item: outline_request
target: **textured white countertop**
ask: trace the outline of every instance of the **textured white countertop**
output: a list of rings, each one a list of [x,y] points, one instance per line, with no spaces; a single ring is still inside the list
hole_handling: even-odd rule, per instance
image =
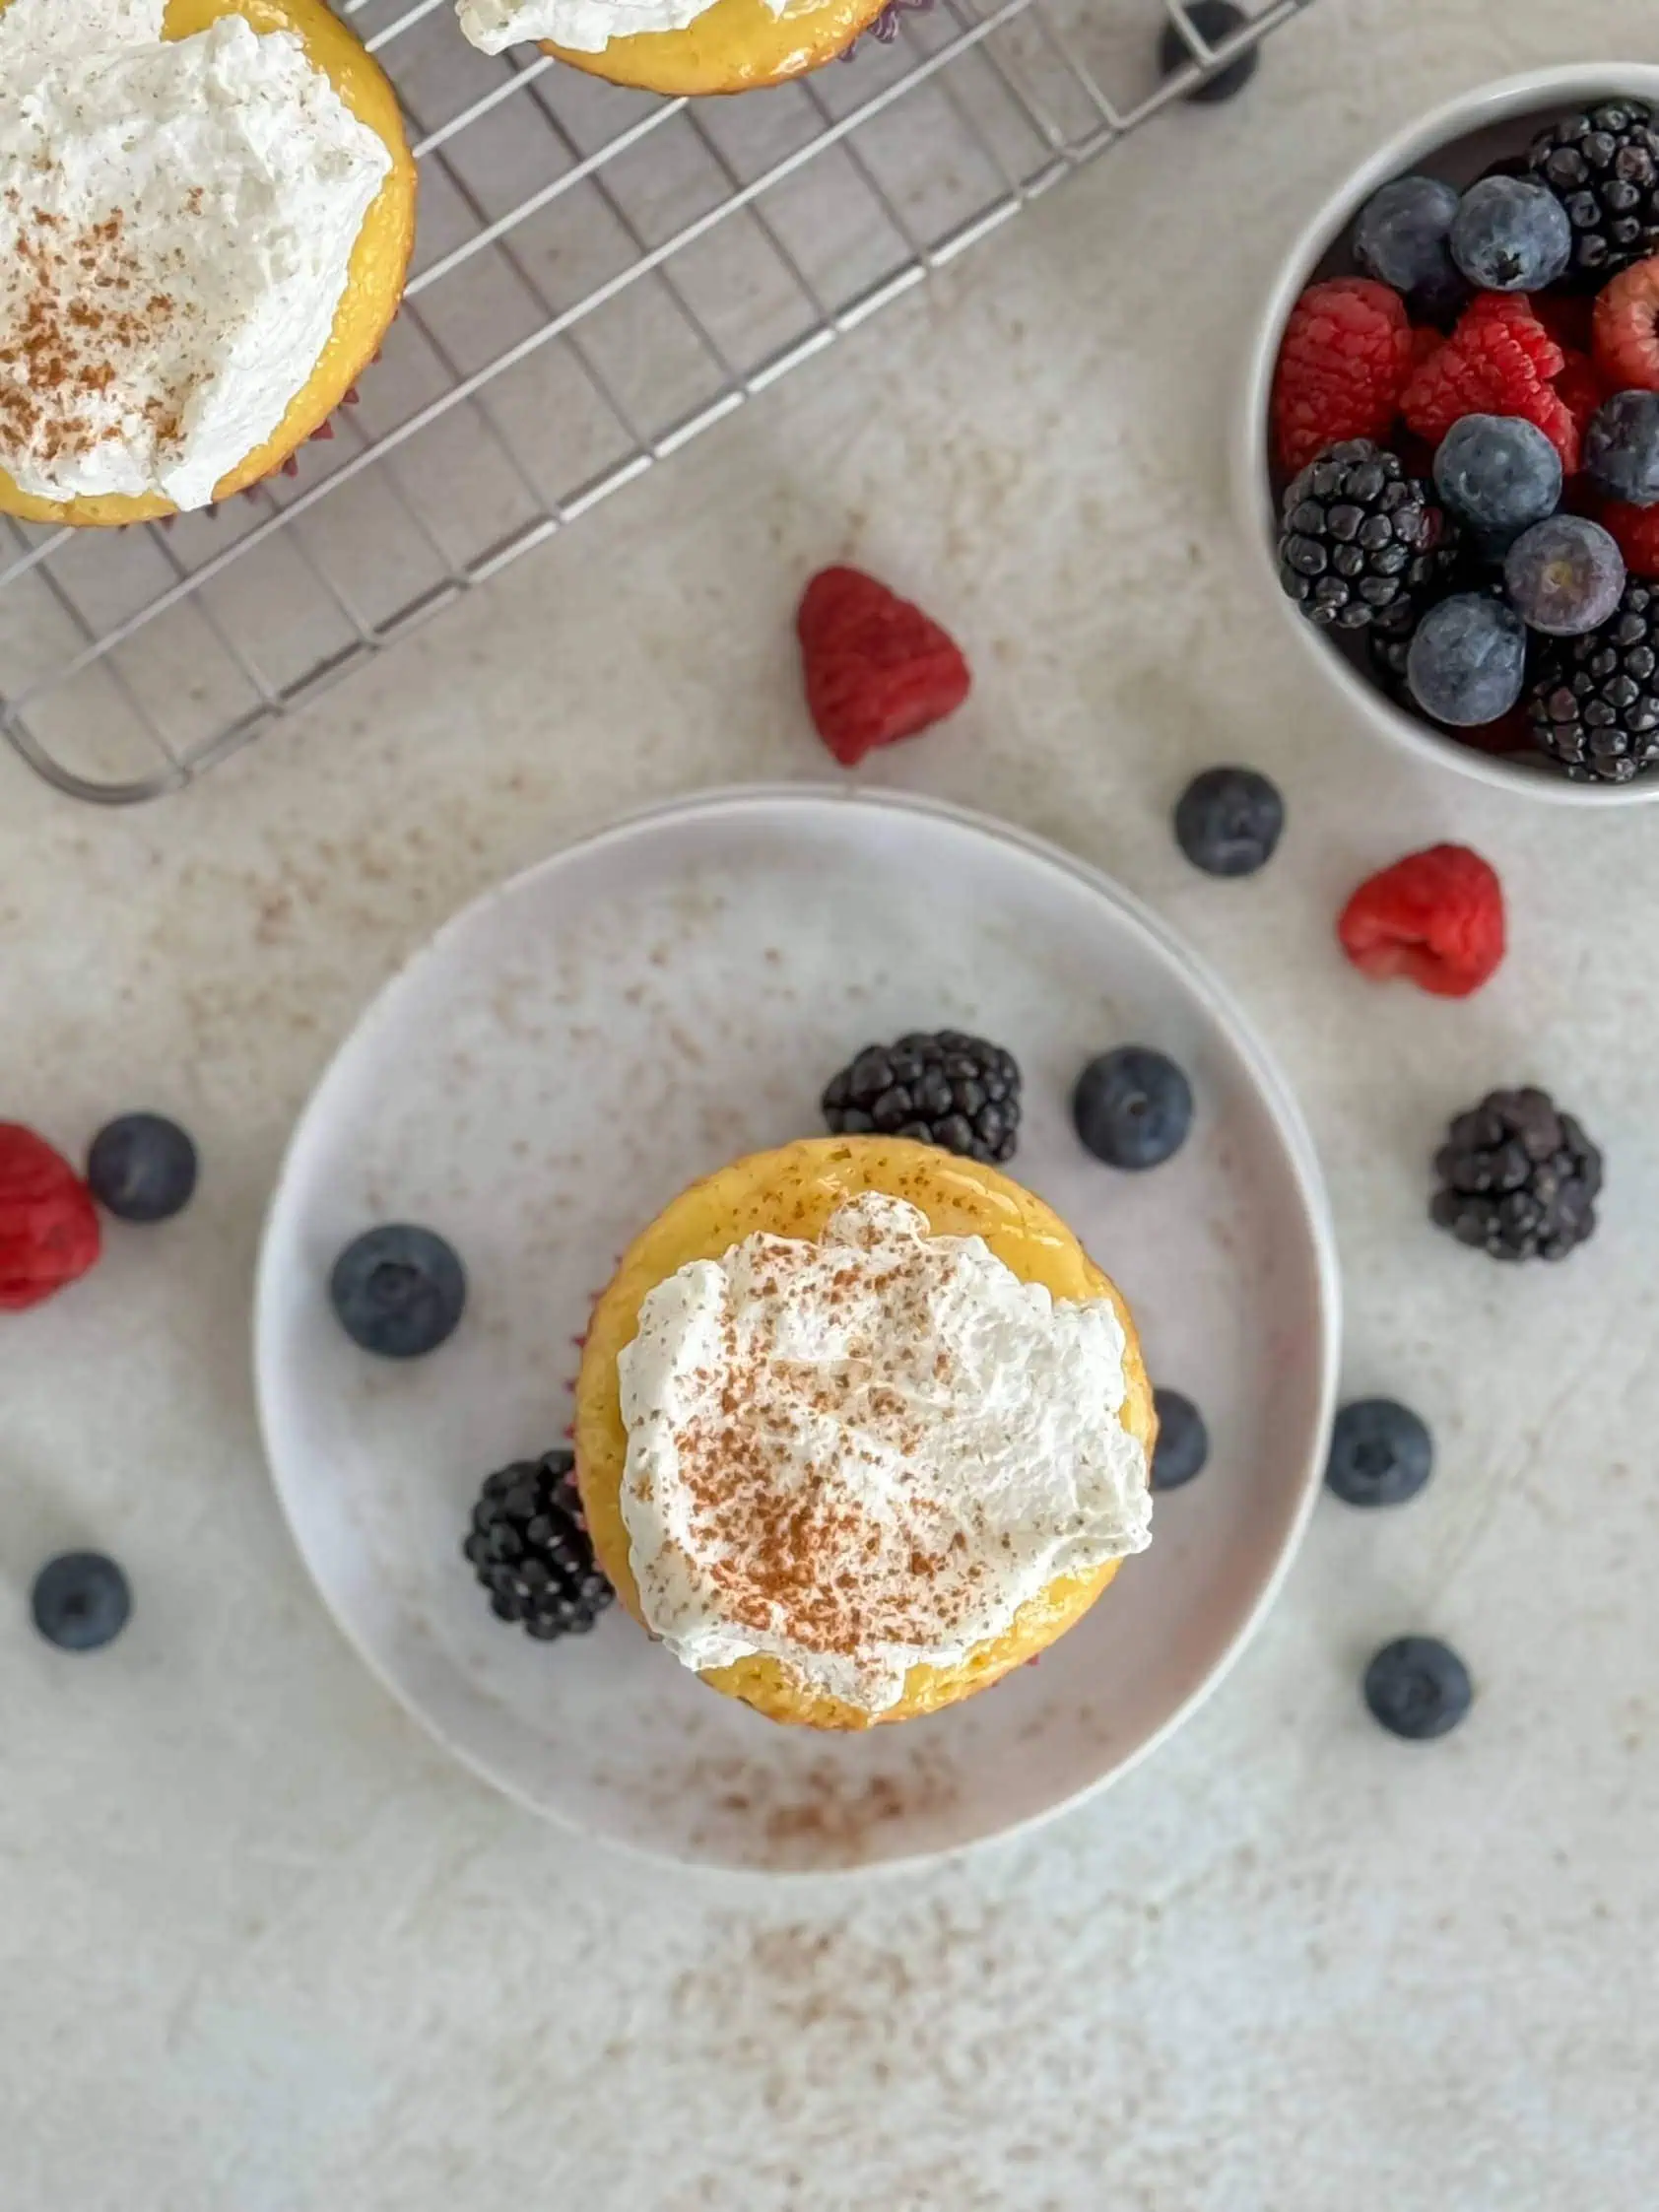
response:
[[[1651,0],[1327,0],[1271,46],[1251,99],[1163,120],[914,297],[179,800],[113,817],[75,807],[0,759],[0,1108],[76,1148],[122,1105],[171,1107],[203,1145],[201,1198],[165,1236],[119,1236],[95,1278],[0,1336],[0,2203],[9,2212],[470,2212],[470,2207],[1145,2212],[1646,2212],[1659,2141],[1653,1927],[1659,1923],[1659,1370],[1649,1356],[1659,1177],[1656,817],[1559,815],[1416,767],[1343,728],[1239,571],[1221,458],[1236,359],[1274,258],[1317,194],[1376,139],[1450,93],[1535,61],[1659,55]],[[876,769],[1056,835],[1145,895],[1228,975],[1300,1089],[1330,1178],[1348,1284],[1347,1384],[1411,1400],[1437,1430],[1440,1472],[1411,1508],[1367,1517],[1325,1502],[1277,1613],[1223,1690],[1149,1767],[1039,1837],[920,1875],[778,1888],[644,1871],[542,1828],[449,1764],[363,1672],[315,1601],[279,1519],[254,1437],[246,1350],[249,1268],[279,1147],[307,1087],[368,994],[437,919],[490,881],[630,804],[702,784],[822,771],[798,703],[788,617],[804,573],[842,554],[916,591],[968,642],[980,684],[961,721]],[[1426,1160],[1445,1116],[1497,1081],[1553,1086],[1608,1148],[1612,1180],[1602,1235],[1560,1272],[1492,1269],[1423,1226]],[[1330,928],[1339,900],[1367,867],[1442,836],[1475,841],[1505,874],[1514,949],[1496,983],[1463,1007],[1365,985],[1340,963]],[[1258,763],[1287,790],[1292,824],[1276,865],[1248,886],[1214,885],[1178,858],[1165,816],[1186,773],[1219,758]],[[1439,1746],[1397,1745],[1360,1711],[1357,1668],[1386,1635],[1423,1627],[1457,1642],[1480,1684],[1474,1720]],[[24,1599],[41,1558],[85,1541],[127,1563],[139,1607],[120,1644],[69,1661],[33,1639]]]

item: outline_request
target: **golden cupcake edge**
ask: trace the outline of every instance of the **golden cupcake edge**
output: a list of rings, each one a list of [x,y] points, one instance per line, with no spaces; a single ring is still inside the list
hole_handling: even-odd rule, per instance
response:
[[[840,56],[880,15],[886,0],[794,0],[775,18],[763,0],[715,0],[715,4],[683,31],[636,34],[611,39],[600,52],[584,52],[544,41],[541,50],[564,62],[618,85],[670,97],[727,96],[776,85],[807,73]]]

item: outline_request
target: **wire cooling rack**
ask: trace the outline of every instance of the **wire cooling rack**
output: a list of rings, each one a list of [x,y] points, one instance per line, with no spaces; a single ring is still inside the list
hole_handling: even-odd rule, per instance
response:
[[[69,794],[111,804],[175,790],[777,380],[1312,2],[1256,0],[1247,23],[1222,45],[1207,45],[1180,0],[941,0],[923,13],[910,0],[849,58],[791,86],[730,100],[663,101],[615,89],[525,48],[490,59],[460,38],[450,0],[347,0],[342,11],[396,82],[421,167],[420,236],[403,308],[362,391],[280,476],[215,510],[111,532],[7,525],[0,547],[0,725],[25,761]],[[1176,77],[1160,79],[1157,34],[1172,20],[1193,59]]]

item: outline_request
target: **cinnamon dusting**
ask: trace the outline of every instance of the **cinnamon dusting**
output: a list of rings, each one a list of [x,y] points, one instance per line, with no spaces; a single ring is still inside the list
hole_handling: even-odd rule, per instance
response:
[[[833,1368],[804,1368],[770,1351],[744,1347],[729,1312],[723,1328],[721,1388],[714,1409],[686,1421],[674,1437],[682,1478],[691,1501],[693,1538],[729,1620],[750,1631],[783,1637],[804,1650],[851,1658],[879,1643],[928,1647],[952,1641],[961,1631],[972,1595],[967,1577],[944,1575],[965,1548],[965,1535],[948,1522],[938,1501],[914,1494],[899,1511],[871,1512],[862,1501],[858,1462],[875,1450],[910,1456],[922,1440],[912,1413],[918,1395],[937,1396],[951,1381],[953,1362],[933,1345],[926,1255],[913,1268],[884,1267],[875,1277],[851,1252],[824,1281],[823,1300],[831,1316],[842,1316],[875,1291],[883,1300],[883,1342],[852,1334]],[[762,1289],[776,1298],[794,1272],[819,1260],[818,1247],[780,1243],[767,1253]],[[792,1480],[781,1473],[807,1449],[810,1415],[812,1465]]]
[[[134,419],[144,423],[159,446],[175,442],[181,435],[182,397],[152,390],[156,359],[180,308],[173,296],[155,288],[152,264],[131,244],[121,210],[72,232],[63,218],[42,207],[26,207],[15,187],[4,195],[17,227],[16,257],[20,273],[0,340],[0,444],[38,467],[80,458],[129,434]],[[128,395],[122,405],[110,397],[116,391]],[[199,188],[189,196],[199,207]]]

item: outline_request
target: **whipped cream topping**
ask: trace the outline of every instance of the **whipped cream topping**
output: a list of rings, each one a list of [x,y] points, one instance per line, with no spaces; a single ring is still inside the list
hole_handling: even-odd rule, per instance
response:
[[[12,0],[0,13],[0,464],[24,491],[42,498],[159,494],[185,509],[209,503],[215,485],[270,437],[317,365],[329,338],[363,222],[391,165],[386,148],[348,108],[291,32],[257,35],[245,18],[231,14],[190,38],[163,40],[164,0]]]
[[[645,1621],[685,1664],[702,1672],[760,1652],[784,1662],[800,1682],[874,1714],[898,1702],[911,1665],[953,1663],[1009,1627],[1019,1607],[1054,1580],[1144,1549],[1151,1538],[1147,1454],[1123,1427],[1126,1339],[1109,1300],[1056,1303],[1044,1287],[1025,1284],[976,1238],[932,1237],[925,1215],[905,1202],[870,1193],[842,1205],[815,1243],[757,1233],[714,1261],[693,1261],[647,1294],[635,1339],[620,1356],[622,1411],[630,1438],[621,1504]]]
[[[715,0],[457,0],[457,15],[464,35],[479,49],[493,55],[519,41],[548,40],[576,52],[602,52],[612,38],[684,30],[709,9]],[[773,16],[780,18],[789,0],[763,0]]]

